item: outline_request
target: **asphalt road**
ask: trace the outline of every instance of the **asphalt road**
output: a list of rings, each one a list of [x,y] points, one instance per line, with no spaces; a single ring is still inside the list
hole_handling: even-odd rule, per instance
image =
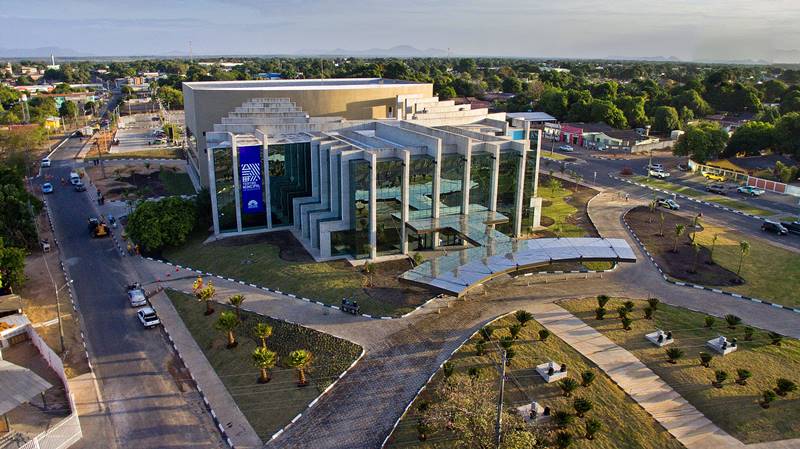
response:
[[[60,178],[68,178],[74,158],[82,145],[76,138],[71,140],[53,155],[53,167],[43,170],[43,175],[52,175],[55,192],[45,198],[52,210],[55,230],[68,271],[72,280],[87,341],[90,358],[96,373],[104,411],[101,416],[81,417],[84,437],[77,447],[94,448],[158,448],[173,447],[214,448],[221,447],[220,439],[198,393],[186,384],[182,393],[172,373],[179,363],[161,328],[145,330],[137,320],[135,310],[126,303],[125,286],[131,281],[138,280],[136,260],[121,256],[111,238],[92,239],[88,232],[87,217],[98,214],[87,192],[78,193],[60,183]]]
[[[605,160],[593,158],[589,155],[603,155],[599,152],[580,149],[567,155],[577,158],[577,163],[567,163],[567,170],[574,170],[582,176],[584,182],[618,190],[629,195],[633,198],[643,198],[652,199],[655,195],[664,196],[666,195],[610,178],[609,174],[618,175],[624,166],[630,167],[636,172],[641,172],[643,167],[647,165],[649,159],[623,160]],[[800,236],[795,235],[781,236],[761,231],[762,220],[752,218],[679,198],[678,202],[681,207],[680,213],[689,216],[695,216],[699,213],[703,214],[704,219],[736,230],[753,237],[763,239],[791,249],[800,250]],[[560,163],[543,161],[541,165],[542,174],[551,170],[555,172],[559,171]],[[543,157],[549,154],[550,143],[543,143]],[[654,157],[653,162],[664,162],[675,158],[660,158]]]

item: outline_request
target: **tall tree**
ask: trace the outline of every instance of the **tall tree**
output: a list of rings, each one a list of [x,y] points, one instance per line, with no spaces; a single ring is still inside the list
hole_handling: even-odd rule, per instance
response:
[[[772,147],[775,143],[775,128],[772,124],[764,122],[753,121],[746,123],[737,129],[729,140],[724,152],[725,156],[732,157],[739,153],[744,153],[749,156],[752,155],[759,155],[761,151]]]
[[[728,135],[718,124],[711,122],[702,122],[696,125],[689,126],[685,133],[679,137],[673,149],[673,154],[681,156],[689,156],[694,160],[701,163],[717,158],[723,151],[728,139]]]
[[[776,122],[774,134],[775,138],[775,145],[777,149],[784,153],[792,154],[796,157],[800,157],[800,112],[793,112],[784,115]]]
[[[674,130],[681,130],[681,124],[677,110],[673,107],[669,106],[660,106],[654,110],[653,131],[655,132],[667,134]]]
[[[615,128],[624,129],[628,128],[628,122],[623,113],[615,104],[610,101],[604,100],[593,100],[591,104],[591,117],[593,121],[603,122]]]

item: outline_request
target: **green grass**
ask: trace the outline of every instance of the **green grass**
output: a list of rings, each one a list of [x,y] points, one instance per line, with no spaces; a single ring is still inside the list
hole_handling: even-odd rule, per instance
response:
[[[541,156],[547,158],[560,161],[570,159],[575,159],[574,157],[557,152],[556,152],[545,151],[541,153]]]
[[[117,159],[159,159],[163,158],[170,159],[182,159],[182,153],[180,148],[160,148],[158,149],[135,151],[120,153],[107,153],[102,155],[102,159],[106,160]],[[97,155],[87,154],[85,160],[89,160],[98,159]]]
[[[666,449],[683,447],[646,412],[594,365],[561,340],[552,335],[544,342],[538,340],[538,331],[543,327],[532,320],[520,333],[520,341],[514,345],[516,355],[507,371],[510,375],[505,390],[505,406],[514,407],[529,403],[532,399],[554,410],[570,411],[574,415],[571,402],[576,396],[592,400],[594,407],[586,416],[601,421],[604,427],[593,441],[576,437],[583,436],[583,419],[578,418],[566,429],[577,438],[571,448],[616,449],[651,448]],[[418,442],[416,426],[420,415],[419,408],[420,404],[431,400],[435,385],[443,381],[443,374],[439,371],[421,396],[417,398],[401,421],[387,447],[446,448],[456,447],[452,435],[434,434],[429,437],[430,442]],[[546,384],[535,371],[535,366],[550,360],[567,364],[571,376],[580,382],[580,372],[591,369],[597,376],[589,387],[579,387],[570,398],[564,398],[557,383]],[[496,355],[477,356],[475,350],[476,336],[450,358],[456,373],[465,373],[471,367],[479,367],[483,378],[496,379],[498,375],[495,367]],[[493,341],[508,334],[508,326],[517,322],[513,316],[507,316],[492,324],[494,330]]]
[[[177,172],[170,170],[167,168],[163,168],[159,172],[159,179],[164,185],[171,195],[194,195],[196,192],[188,174],[184,172]]]
[[[744,258],[741,273],[746,282],[742,285],[724,288],[730,291],[795,307],[800,307],[800,254],[772,245],[759,239],[749,238],[743,234],[703,222],[704,230],[696,235],[698,242],[707,248],[711,249],[714,234],[718,236],[713,253],[714,261],[726,269],[737,272],[740,256],[739,242],[745,240],[750,243],[750,253]]]
[[[690,187],[671,183],[660,179],[650,178],[643,176],[635,176],[632,180],[652,187],[666,190],[704,201],[715,203],[750,214],[762,216],[770,216],[775,215],[775,212],[757,207],[742,201],[710,193],[706,193]]]
[[[653,320],[643,319],[643,308],[648,304],[644,301],[635,301],[632,329],[625,333],[616,314],[609,313],[603,321],[595,320],[593,310],[598,306],[593,298],[561,302],[562,306],[618,344],[630,351],[707,417],[720,427],[745,443],[772,441],[800,437],[798,393],[791,393],[785,398],[778,398],[769,409],[763,409],[757,403],[763,390],[775,387],[775,380],[781,376],[800,383],[800,341],[784,338],[781,347],[772,345],[765,331],[756,330],[752,341],[744,341],[744,326],[740,325],[734,330],[729,329],[722,319],[717,319],[713,329],[704,328],[705,315],[680,308],[660,304]],[[729,338],[738,338],[740,349],[723,357],[715,354],[709,368],[700,366],[698,352],[709,352],[704,343],[721,334]],[[657,328],[673,332],[675,343],[669,346],[683,349],[685,354],[675,365],[667,362],[664,348],[658,348],[645,340],[643,335]],[[745,387],[733,382],[738,368],[748,369],[753,375]],[[730,374],[722,389],[711,386],[715,370],[723,370]],[[614,298],[605,307],[611,312],[622,304],[623,300]]]
[[[547,229],[562,237],[583,237],[587,235],[587,231],[583,228],[569,221],[579,210],[575,207],[567,202],[567,198],[571,197],[574,193],[572,189],[561,188],[553,189],[544,185],[540,188],[539,192],[544,201],[548,201],[552,204],[547,205],[542,208],[542,216],[551,218],[555,222]]]
[[[265,441],[275,432],[284,427],[345,370],[359,356],[361,349],[358,345],[311,329],[242,311],[242,321],[237,332],[239,345],[232,349],[227,349],[225,335],[213,328],[220,312],[231,308],[220,304],[215,305],[216,313],[210,316],[204,316],[205,307],[192,296],[167,289],[167,294],[190,332],[227,389],[258,435]],[[267,347],[278,353],[280,358],[277,366],[271,370],[272,380],[265,384],[256,383],[260,371],[251,364],[251,353],[260,343],[250,334],[254,324],[263,321],[273,326],[273,334],[267,341]],[[307,375],[311,385],[301,388],[296,386],[297,374],[295,370],[284,366],[282,360],[291,350],[306,349],[312,352],[313,358]]]
[[[164,251],[163,256],[170,261],[197,269],[246,281],[321,301],[334,305],[339,305],[343,297],[356,297],[363,313],[380,316],[406,312],[405,308],[398,308],[371,298],[362,291],[364,276],[342,261],[326,262],[290,262],[280,258],[278,246],[262,242],[234,246],[226,245],[222,242],[203,244],[204,236],[197,236],[179,248],[172,248]]]

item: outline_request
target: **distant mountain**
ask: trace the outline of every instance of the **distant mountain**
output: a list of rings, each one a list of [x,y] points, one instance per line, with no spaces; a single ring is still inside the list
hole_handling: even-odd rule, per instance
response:
[[[377,48],[373,48],[365,50],[350,50],[338,48],[333,50],[318,50],[306,49],[296,52],[297,55],[324,55],[347,56],[373,56],[396,57],[444,57],[448,56],[448,52],[444,50],[432,48],[421,50],[411,46],[405,45],[401,45],[385,49]]]
[[[681,60],[674,56],[665,57],[663,56],[610,56],[605,59],[611,60],[622,61],[636,61],[659,62],[680,62]]]
[[[92,56],[91,54],[79,52],[69,48],[53,47],[37,47],[39,48],[17,49],[0,48],[0,58],[48,58],[53,54],[56,58],[61,57],[79,57]]]

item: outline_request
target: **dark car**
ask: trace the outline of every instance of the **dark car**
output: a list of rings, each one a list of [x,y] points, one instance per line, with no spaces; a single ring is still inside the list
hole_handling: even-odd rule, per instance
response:
[[[345,298],[341,302],[340,310],[344,312],[349,313],[356,315],[360,312],[360,308],[357,301]]]
[[[798,234],[800,234],[800,221],[796,221],[792,222],[782,222],[781,225],[785,227],[789,233]]]
[[[706,190],[709,192],[721,195],[725,195],[726,194],[725,187],[723,184],[710,184],[706,186]]]
[[[789,233],[786,227],[779,223],[767,220],[763,222],[761,227],[762,231],[770,232],[775,233],[779,235],[785,235]]]

